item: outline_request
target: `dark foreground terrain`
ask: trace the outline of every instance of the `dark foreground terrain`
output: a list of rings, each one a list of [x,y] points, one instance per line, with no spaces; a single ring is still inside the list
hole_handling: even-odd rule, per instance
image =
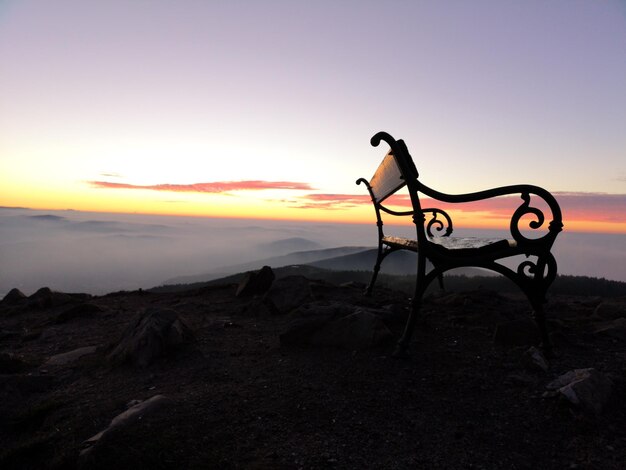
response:
[[[371,299],[361,296],[363,285],[339,285],[288,277],[265,297],[235,297],[237,285],[225,285],[178,293],[121,292],[98,297],[57,293],[44,289],[26,299],[14,291],[0,303],[0,469],[78,468],[191,469],[209,468],[302,469],[424,468],[545,469],[624,469],[626,464],[626,337],[624,300],[554,295],[547,306],[556,354],[546,367],[530,347],[537,335],[528,322],[528,306],[521,297],[480,290],[463,293],[443,293],[429,298],[424,307],[425,314],[411,344],[409,359],[394,359],[389,354],[406,318],[407,296],[380,288]],[[591,403],[572,404],[561,392],[546,392],[548,383],[570,370],[593,368],[611,384],[610,391],[591,391]]]

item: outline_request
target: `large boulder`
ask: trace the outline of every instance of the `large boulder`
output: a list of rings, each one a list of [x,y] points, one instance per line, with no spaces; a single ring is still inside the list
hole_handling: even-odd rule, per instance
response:
[[[179,317],[176,311],[170,309],[154,308],[149,308],[135,318],[124,332],[120,341],[108,355],[108,360],[114,364],[129,362],[140,368],[147,367],[161,357],[191,341],[193,337],[190,329]]]
[[[236,293],[236,297],[251,297],[257,295],[261,295],[268,291],[272,284],[275,278],[275,276],[270,266],[263,266],[262,270],[256,271],[248,272],[239,284]]]
[[[13,305],[21,302],[27,299],[26,295],[22,293],[19,289],[13,288],[5,295],[1,302],[3,304],[9,305]]]
[[[52,291],[49,287],[42,287],[29,297],[28,296],[29,303],[33,306],[41,308],[46,308],[57,307],[74,301],[76,300],[69,295],[61,292]]]

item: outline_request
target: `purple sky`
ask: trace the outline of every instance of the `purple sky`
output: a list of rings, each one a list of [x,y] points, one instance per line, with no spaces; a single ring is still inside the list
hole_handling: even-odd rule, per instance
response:
[[[427,184],[449,192],[463,192],[524,181],[562,192],[626,194],[626,3],[622,1],[312,1],[53,1],[0,1],[0,205],[45,205],[46,197],[70,208],[71,200],[98,198],[107,192],[87,183],[104,179],[112,184],[139,186],[188,185],[219,181],[282,181],[309,185],[324,194],[356,194],[355,178],[369,175],[382,154],[368,145],[372,134],[382,129],[406,141]]]

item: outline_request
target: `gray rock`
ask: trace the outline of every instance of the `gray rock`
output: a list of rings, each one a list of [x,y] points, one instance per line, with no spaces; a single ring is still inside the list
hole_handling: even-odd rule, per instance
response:
[[[107,357],[111,363],[118,364],[129,362],[140,368],[147,367],[159,358],[191,341],[193,337],[190,329],[178,316],[177,312],[169,309],[149,308],[143,313],[137,316],[124,332],[120,341]]]
[[[496,345],[507,347],[523,346],[537,343],[541,340],[539,330],[534,320],[530,318],[522,318],[498,324],[495,331],[493,340]]]
[[[612,300],[604,300],[595,308],[593,313],[592,318],[596,320],[612,320],[617,319],[621,317],[626,317],[626,304],[624,301]]]
[[[79,463],[81,467],[88,465],[98,455],[92,455],[105,451],[107,440],[115,433],[135,425],[139,425],[146,416],[151,415],[169,405],[174,404],[171,399],[163,395],[156,395],[146,400],[139,402],[135,401],[131,402],[129,408],[115,417],[107,428],[91,437],[83,442],[84,449],[80,452]],[[115,449],[107,449],[111,452]]]
[[[621,317],[614,320],[603,323],[595,328],[594,333],[606,335],[626,342],[626,318]]]
[[[592,367],[586,369],[577,369],[567,372],[548,384],[546,388],[550,391],[554,391],[558,396],[562,396],[573,405],[589,412],[596,414],[600,413],[608,401],[612,392],[612,383],[610,379]]]
[[[44,365],[48,366],[52,366],[63,365],[74,362],[80,358],[87,355],[92,354],[97,351],[97,346],[88,346],[75,349],[71,351],[59,354],[52,356],[46,361]]]
[[[239,284],[236,293],[236,297],[249,297],[263,294],[268,291],[273,283],[275,276],[270,266],[263,266],[261,270],[247,273],[243,280]]]
[[[302,276],[290,276],[276,280],[264,297],[264,301],[272,310],[276,314],[284,314],[288,313],[307,302],[312,300],[313,296],[309,280]]]

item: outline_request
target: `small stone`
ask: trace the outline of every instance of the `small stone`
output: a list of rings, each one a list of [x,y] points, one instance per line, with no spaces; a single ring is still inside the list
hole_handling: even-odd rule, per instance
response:
[[[533,371],[538,371],[547,372],[549,368],[548,362],[543,354],[539,349],[533,346],[526,351],[522,357],[522,363],[524,367],[528,370]]]
[[[156,395],[146,400],[139,402],[132,402],[128,404],[135,403],[122,413],[113,418],[110,424],[107,428],[91,437],[82,443],[85,447],[80,453],[80,457],[81,463],[86,464],[85,460],[92,457],[91,453],[102,446],[103,442],[106,446],[107,437],[113,433],[119,430],[141,422],[142,418],[147,415],[151,414],[167,405],[171,405],[173,403],[171,399],[163,395]]]
[[[97,346],[90,346],[86,347],[83,347],[64,353],[59,354],[52,356],[46,361],[45,365],[49,366],[64,365],[73,362],[86,355],[93,354],[97,350]]]
[[[546,388],[551,391],[556,391],[573,405],[599,415],[608,401],[612,392],[612,383],[610,379],[592,367],[586,369],[577,369],[567,372],[548,384]]]

